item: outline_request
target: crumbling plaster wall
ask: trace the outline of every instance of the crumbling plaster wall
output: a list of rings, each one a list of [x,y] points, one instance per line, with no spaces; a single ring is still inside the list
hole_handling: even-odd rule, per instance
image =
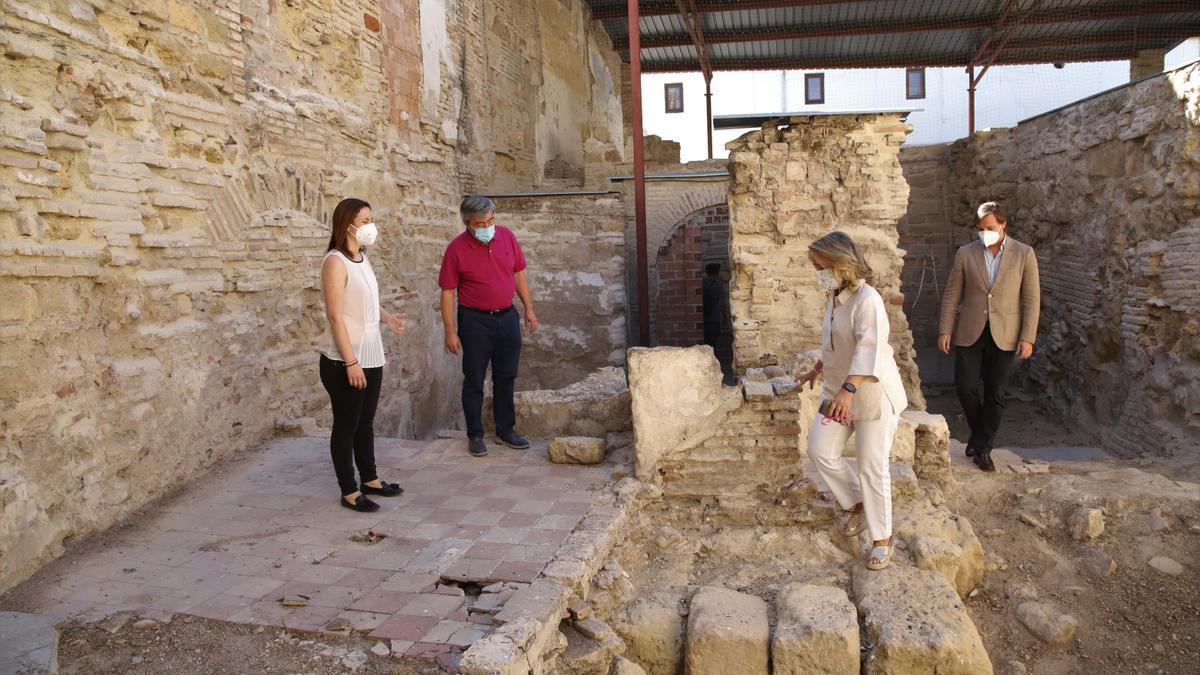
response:
[[[624,365],[626,344],[624,204],[618,192],[542,198],[497,197],[498,223],[512,222],[519,231],[520,243],[529,262],[527,274],[541,326],[536,334],[526,334],[522,354],[522,369],[516,384],[520,390],[558,389],[580,381],[602,367]]]
[[[333,207],[344,195],[369,199],[383,236],[370,253],[387,308],[408,313],[408,332],[385,338],[389,360],[376,430],[383,434],[421,435],[458,417],[458,362],[442,353],[440,322],[433,308],[438,263],[446,242],[462,229],[455,207],[463,192],[537,189],[556,172],[576,182],[609,172],[586,165],[623,159],[616,53],[578,0],[550,3],[571,20],[541,15],[537,5],[516,0],[317,0],[8,0],[0,16],[0,442],[0,590],[61,550],[63,540],[104,527],[177,483],[274,434],[278,420],[310,415],[328,421],[327,397],[317,379],[314,340],[324,326],[316,278]],[[613,348],[606,325],[595,348],[606,363]],[[611,246],[612,235],[597,225],[598,237]]]
[[[1193,453],[1200,450],[1200,234],[1200,67],[1194,64],[1084,101],[1008,129],[991,130],[942,149],[946,180],[913,182],[914,203],[945,205],[940,229],[934,216],[903,234],[935,258],[944,277],[957,245],[971,240],[974,205],[989,198],[1006,203],[1012,236],[1036,247],[1041,270],[1042,314],[1034,357],[1019,375],[1068,421],[1096,432],[1106,449],[1123,455]],[[940,151],[929,149],[902,155],[903,162],[925,158]],[[906,273],[906,293],[916,282],[918,275]],[[933,336],[937,327],[926,325],[915,332]],[[918,320],[935,321],[924,313]],[[949,237],[956,245],[941,245]]]
[[[897,248],[897,225],[907,206],[908,191],[899,162],[899,149],[911,127],[897,114],[794,117],[788,126],[750,132],[727,145],[730,152],[729,200],[733,273],[730,302],[734,320],[736,354],[739,367],[780,363],[820,345],[821,325],[828,295],[818,287],[807,253],[810,243],[832,230],[843,230],[857,242],[874,270],[874,285],[886,301],[891,330],[890,338],[912,408],[924,408],[900,286],[900,273],[904,252]]]

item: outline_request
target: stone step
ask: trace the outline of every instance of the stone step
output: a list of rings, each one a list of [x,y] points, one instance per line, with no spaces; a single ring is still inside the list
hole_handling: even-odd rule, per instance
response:
[[[758,597],[722,588],[702,587],[692,596],[687,629],[686,660],[686,672],[709,675],[768,675],[769,624],[767,603]]]
[[[994,671],[975,625],[955,590],[941,574],[894,564],[883,571],[869,571],[862,565],[856,565],[853,576],[853,591],[859,612],[863,619],[863,640],[868,650],[862,669],[867,675],[921,673],[988,675]]]
[[[781,588],[775,599],[776,626],[771,648],[774,675],[799,675],[817,673],[857,673],[860,667],[859,630],[856,609],[842,589],[836,587],[794,583]]]

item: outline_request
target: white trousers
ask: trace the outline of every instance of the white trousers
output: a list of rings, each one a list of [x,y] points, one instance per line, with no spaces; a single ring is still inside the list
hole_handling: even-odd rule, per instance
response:
[[[873,541],[885,540],[892,535],[892,506],[890,476],[890,452],[900,416],[884,396],[879,420],[854,422],[852,429],[817,414],[808,436],[808,456],[843,510],[851,510],[859,501],[863,503],[869,532]],[[843,455],[845,446],[853,433],[855,440],[857,459],[857,471],[853,470]]]

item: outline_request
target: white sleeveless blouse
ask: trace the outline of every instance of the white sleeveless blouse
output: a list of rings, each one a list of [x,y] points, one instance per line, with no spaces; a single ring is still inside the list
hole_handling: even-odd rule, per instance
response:
[[[385,363],[384,351],[380,327],[380,311],[379,292],[376,278],[365,253],[361,262],[354,262],[335,249],[326,253],[325,260],[332,256],[340,260],[347,270],[347,277],[342,311],[353,353],[363,368],[382,367]],[[324,333],[318,343],[318,351],[331,360],[342,361],[342,357],[335,343],[331,326],[327,325]]]

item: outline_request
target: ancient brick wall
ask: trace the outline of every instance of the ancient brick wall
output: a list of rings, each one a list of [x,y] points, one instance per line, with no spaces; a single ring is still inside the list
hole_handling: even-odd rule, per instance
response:
[[[900,287],[903,251],[897,250],[897,226],[907,205],[908,189],[898,161],[899,148],[910,128],[897,114],[792,118],[789,126],[751,132],[730,143],[730,200],[732,277],[731,300],[739,366],[780,363],[791,356],[820,347],[821,322],[828,296],[818,286],[806,253],[811,242],[832,230],[843,230],[857,242],[875,272],[874,284],[888,305],[892,343],[912,408],[924,409]]]
[[[529,264],[527,274],[541,326],[536,334],[526,336],[517,386],[520,390],[557,389],[580,381],[602,367],[623,365],[626,342],[624,205],[619,192],[590,195],[526,198],[496,197],[498,221],[514,229]]]
[[[702,220],[704,211],[700,211],[679,224],[658,250],[656,269],[657,286],[655,291],[654,330],[657,345],[685,347],[699,344],[702,340],[702,291],[703,261]]]
[[[464,191],[531,190],[554,180],[585,182],[623,159],[617,56],[580,1],[531,3],[519,1],[361,0],[302,2],[295,0],[10,0],[0,14],[0,354],[0,589],[60,549],[63,539],[105,526],[180,481],[273,434],[278,420],[311,415],[328,422],[328,399],[316,376],[314,340],[324,326],[317,281],[331,209],[345,195],[370,200],[382,239],[370,252],[387,308],[408,314],[409,329],[403,337],[384,337],[389,359],[376,429],[381,434],[422,435],[457,418],[458,361],[443,354],[435,305],[437,266],[446,242],[462,228],[455,208]],[[586,347],[606,362],[614,345],[606,325]],[[611,248],[614,234],[596,233]]]
[[[1200,311],[1200,268],[1196,264],[1200,216],[1200,67],[1193,65],[1100,96],[1007,129],[993,130],[953,144],[945,150],[949,168],[946,180],[913,186],[913,203],[946,205],[940,231],[933,215],[903,236],[930,243],[930,255],[945,251],[938,265],[945,276],[957,246],[973,239],[974,205],[989,198],[1006,202],[1011,235],[1037,248],[1042,284],[1042,315],[1034,358],[1018,374],[1070,423],[1097,432],[1106,449],[1122,454],[1170,454],[1200,450]],[[918,173],[924,157],[906,152],[901,159]],[[937,327],[923,322],[913,332],[930,335]],[[906,269],[906,293],[918,276]],[[948,248],[933,245],[947,238],[955,243]]]

